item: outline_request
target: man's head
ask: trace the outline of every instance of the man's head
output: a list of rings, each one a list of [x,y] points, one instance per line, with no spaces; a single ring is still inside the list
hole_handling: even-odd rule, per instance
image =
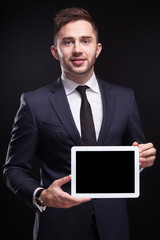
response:
[[[73,8],[67,9],[62,10],[56,15],[55,19],[54,44],[51,48],[52,53],[55,58],[60,61],[61,69],[63,75],[73,81],[80,83],[84,83],[89,80],[93,73],[94,69],[94,64],[96,59],[99,55],[101,51],[102,47],[100,43],[98,43],[98,31],[95,23],[90,15],[86,10],[78,8]]]

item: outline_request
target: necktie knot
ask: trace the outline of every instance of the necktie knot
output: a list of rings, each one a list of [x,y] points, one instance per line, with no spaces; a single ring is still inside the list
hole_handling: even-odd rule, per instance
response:
[[[75,89],[80,93],[81,96],[86,96],[86,89],[90,88],[89,87],[85,85],[81,86],[79,86]]]

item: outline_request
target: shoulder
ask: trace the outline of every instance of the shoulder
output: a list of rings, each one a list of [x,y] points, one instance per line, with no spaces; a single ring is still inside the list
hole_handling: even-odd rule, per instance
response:
[[[101,93],[103,99],[107,99],[107,101],[116,101],[117,106],[122,106],[127,108],[135,104],[136,102],[135,96],[133,90],[131,88],[127,88],[116,84],[106,82],[100,79],[98,79]]]
[[[32,103],[34,103],[39,102],[37,103],[43,102],[48,99],[49,96],[51,92],[55,90],[58,87],[56,86],[60,86],[61,84],[60,78],[57,79],[57,80],[47,85],[35,90],[23,93],[21,97],[22,102],[24,100],[28,101]]]
[[[101,90],[106,92],[107,91],[116,96],[120,96],[124,97],[122,96],[134,95],[133,90],[130,88],[125,87],[112,83],[110,83],[98,78],[98,80]]]
[[[49,93],[53,90],[54,90],[55,87],[60,81],[59,77],[57,80],[49,84],[35,90],[24,93],[27,97],[34,97],[32,98],[36,97],[40,97],[44,96]]]

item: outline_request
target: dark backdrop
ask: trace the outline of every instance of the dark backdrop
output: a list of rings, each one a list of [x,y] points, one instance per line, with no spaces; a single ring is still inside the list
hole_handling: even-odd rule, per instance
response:
[[[152,240],[160,239],[159,221],[160,217],[160,171],[159,161],[160,129],[159,125],[160,121],[160,111],[159,107],[160,99],[160,31],[160,10],[158,5],[152,1],[111,1],[96,1],[80,1],[49,1],[33,2],[26,1],[6,1],[1,1],[1,28],[0,61],[1,65],[0,80],[0,106],[1,111],[0,124],[0,167],[4,164],[7,147],[10,138],[10,134],[14,116],[19,106],[19,101],[21,93],[38,88],[49,83],[54,79],[59,76],[60,72],[59,63],[51,57],[50,48],[52,41],[53,15],[61,8],[76,6],[80,6],[86,8],[95,18],[98,22],[100,35],[100,40],[103,45],[103,50],[96,64],[96,73],[102,78],[107,81],[133,88],[138,103],[139,109],[147,140],[153,142],[158,151],[155,165],[142,174],[141,185],[141,197],[138,199],[127,200],[130,223],[131,234],[131,240]],[[34,213],[11,193],[4,184],[2,178],[0,179],[1,233],[3,239],[29,240],[32,239],[32,227],[34,219]]]

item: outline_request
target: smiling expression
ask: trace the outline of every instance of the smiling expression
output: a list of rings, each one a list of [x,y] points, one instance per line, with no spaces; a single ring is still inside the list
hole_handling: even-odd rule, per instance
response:
[[[61,69],[64,76],[71,80],[79,83],[79,81],[82,83],[88,81],[92,75],[94,70],[94,66],[96,59],[100,53],[102,48],[101,44],[97,42],[96,34],[92,26],[88,21],[82,20],[77,20],[79,21],[70,22],[63,26],[60,30],[57,36],[56,41],[56,45],[51,47],[51,51],[53,55],[56,59],[60,61]]]

